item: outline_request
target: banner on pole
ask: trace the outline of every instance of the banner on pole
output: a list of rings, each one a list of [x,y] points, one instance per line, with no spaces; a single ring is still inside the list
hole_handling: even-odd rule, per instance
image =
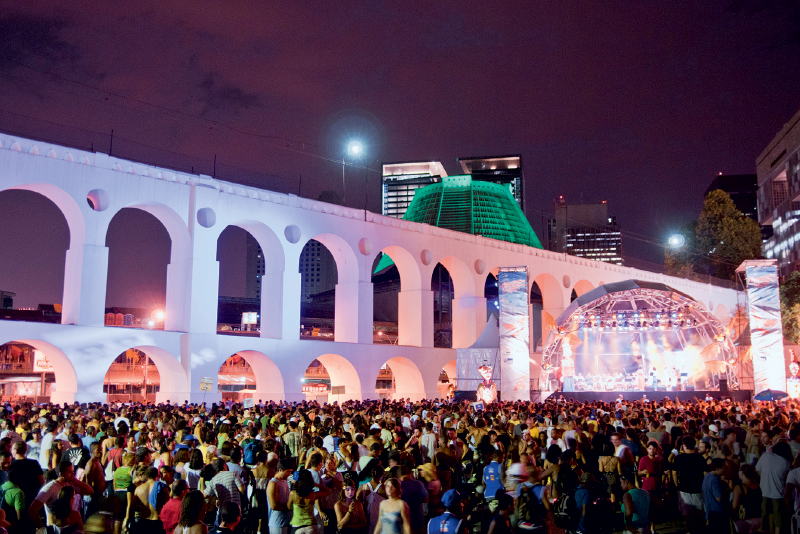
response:
[[[530,400],[529,328],[527,271],[525,267],[508,267],[499,269],[499,327],[501,371],[501,385],[500,389],[503,401]]]
[[[781,313],[777,269],[775,263],[760,260],[752,262],[744,262],[746,276],[749,319],[750,323],[755,394],[767,389],[785,391],[786,384]]]

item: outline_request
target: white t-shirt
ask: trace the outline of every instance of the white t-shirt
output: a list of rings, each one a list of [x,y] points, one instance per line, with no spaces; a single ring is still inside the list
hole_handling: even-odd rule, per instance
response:
[[[782,498],[790,466],[788,461],[781,457],[771,451],[768,451],[761,456],[756,465],[756,470],[760,473],[761,477],[760,487],[762,492],[762,496],[771,499],[778,499]]]
[[[794,484],[796,489],[792,497],[795,503],[794,509],[797,510],[800,506],[800,468],[796,468],[788,472],[786,481],[787,487],[789,483]]]
[[[42,469],[49,469],[49,466],[47,464],[47,451],[49,451],[52,445],[55,435],[50,432],[45,434],[42,438],[40,446],[39,458],[39,462]]]
[[[57,499],[60,492],[64,486],[54,480],[44,485],[39,491],[35,499],[43,503],[46,511],[46,516],[50,526],[49,518],[52,513],[50,506]],[[79,511],[78,505],[83,503],[83,499],[76,491],[75,496],[71,504],[72,510]]]

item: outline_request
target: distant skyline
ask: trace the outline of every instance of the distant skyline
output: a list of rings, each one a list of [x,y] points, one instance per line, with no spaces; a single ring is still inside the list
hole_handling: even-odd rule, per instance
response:
[[[703,2],[568,2],[537,7],[521,0],[494,4],[448,1],[410,7],[383,1],[343,4],[296,2],[285,5],[163,1],[66,3],[36,0],[6,7],[0,15],[0,131],[101,152],[112,150],[118,156],[199,173],[311,198],[328,189],[341,195],[341,158],[348,140],[360,138],[368,151],[358,168],[347,167],[347,205],[380,213],[380,162],[436,159],[452,174],[460,172],[456,157],[517,153],[523,155],[527,216],[540,239],[547,239],[542,222],[553,213],[553,199],[562,194],[570,203],[607,201],[621,228],[625,254],[655,262],[664,258],[660,243],[699,213],[704,192],[717,173],[753,174],[757,155],[800,107],[800,6],[792,2],[731,0]],[[17,307],[60,301],[67,230],[55,207],[20,192],[0,192],[0,289],[17,292]],[[113,221],[108,237],[111,306],[141,306],[163,299],[169,246],[165,230],[145,214],[125,213]],[[235,233],[220,241],[222,284],[228,294],[244,294],[244,237]]]

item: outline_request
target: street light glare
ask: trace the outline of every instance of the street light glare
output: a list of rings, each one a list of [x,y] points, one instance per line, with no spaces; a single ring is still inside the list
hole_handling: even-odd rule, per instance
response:
[[[354,141],[349,144],[348,149],[348,154],[353,156],[357,156],[361,154],[363,149],[361,143],[357,141]]]
[[[673,234],[668,241],[670,247],[675,249],[680,248],[685,244],[685,238],[680,234]]]

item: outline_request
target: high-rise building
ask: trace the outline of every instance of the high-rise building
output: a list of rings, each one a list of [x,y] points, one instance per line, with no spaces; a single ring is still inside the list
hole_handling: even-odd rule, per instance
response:
[[[261,249],[257,241],[251,234],[247,233],[246,240],[246,267],[245,290],[245,298],[260,299],[262,278],[264,274],[265,266],[265,260]]]
[[[303,302],[309,301],[312,295],[334,289],[337,282],[337,273],[335,261],[332,255],[322,243],[312,239],[304,247],[301,253],[298,267],[302,283],[301,297]],[[262,251],[255,238],[248,233],[247,237],[246,286],[246,298],[260,299],[262,280],[265,274],[265,264]]]
[[[609,216],[606,202],[591,204],[567,204],[563,197],[559,197],[555,204],[555,217],[548,220],[548,248],[553,251],[572,255],[589,259],[622,265],[622,253],[621,232],[614,216]]]
[[[495,183],[508,187],[512,196],[516,201],[523,213],[525,209],[524,202],[524,186],[522,162],[522,155],[457,158],[463,172],[470,175],[474,181],[479,181]]]
[[[800,110],[782,128],[756,160],[758,183],[758,220],[761,225],[771,225],[774,233],[764,244],[763,251],[765,257],[777,260],[779,274],[783,278],[800,267]]]
[[[385,163],[382,167],[382,215],[391,217],[402,218],[411,202],[417,189],[439,181],[448,175],[440,162],[398,162],[396,163]]]
[[[16,295],[14,292],[4,291],[0,291],[0,309],[13,309],[13,300]]]
[[[309,301],[311,296],[335,289],[338,279],[335,261],[332,255],[322,243],[312,239],[304,247],[300,255],[299,270],[302,277],[302,291],[301,298],[303,302]]]

